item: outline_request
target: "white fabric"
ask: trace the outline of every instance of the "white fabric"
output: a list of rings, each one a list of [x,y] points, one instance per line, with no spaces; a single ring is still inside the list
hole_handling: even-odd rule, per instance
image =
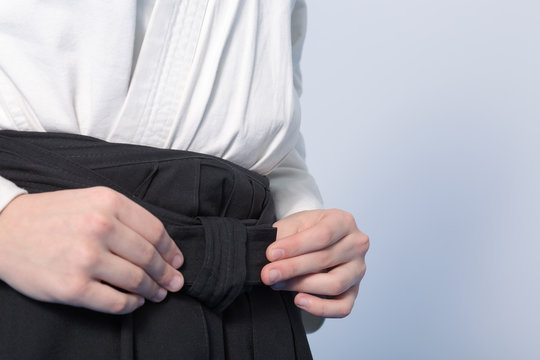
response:
[[[269,176],[280,218],[296,211],[322,207],[316,183],[306,170],[303,154],[304,147],[299,130],[300,121],[299,100],[301,81],[298,65],[305,31],[305,5],[303,1],[235,0],[118,0],[114,1],[19,0],[0,2],[0,129],[70,132],[93,136],[106,140],[201,152],[225,158],[247,168]],[[20,189],[3,179],[0,185],[0,211],[8,200],[21,193]]]
[[[2,177],[0,177],[0,211],[15,197],[22,194],[26,193],[26,191],[16,186],[16,185]]]

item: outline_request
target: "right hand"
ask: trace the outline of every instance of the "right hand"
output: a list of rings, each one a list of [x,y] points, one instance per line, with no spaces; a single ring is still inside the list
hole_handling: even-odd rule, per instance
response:
[[[159,220],[149,212],[120,193],[105,187],[89,188],[20,195],[11,201],[0,214],[0,279],[19,292],[37,300],[73,305],[107,313],[122,314],[132,312],[143,304],[145,299],[156,302],[163,301],[168,291],[177,292],[183,285],[183,277],[177,269],[184,263],[182,254]]]

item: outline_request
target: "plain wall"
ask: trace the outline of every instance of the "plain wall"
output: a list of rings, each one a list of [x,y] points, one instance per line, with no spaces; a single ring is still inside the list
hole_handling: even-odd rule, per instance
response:
[[[540,2],[530,0],[423,0],[308,0],[309,25],[302,63],[304,82],[302,130],[306,141],[308,166],[318,181],[327,207],[344,208],[355,215],[359,227],[372,238],[367,260],[368,267],[353,313],[344,320],[328,320],[321,330],[309,337],[315,359],[540,359]]]

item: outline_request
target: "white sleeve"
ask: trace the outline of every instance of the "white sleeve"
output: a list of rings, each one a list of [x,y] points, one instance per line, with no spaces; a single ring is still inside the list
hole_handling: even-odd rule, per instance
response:
[[[313,177],[308,171],[304,157],[304,148],[303,139],[300,134],[298,144],[274,170],[268,174],[269,181],[275,204],[277,218],[279,219],[299,211],[308,210],[319,209],[323,207],[323,202],[316,183]]]
[[[314,179],[308,171],[305,161],[305,152],[303,139],[301,134],[300,134],[295,148],[281,161],[279,165],[268,174],[270,182],[270,188],[273,194],[278,219],[299,211],[318,209],[322,208],[323,204],[317,185]],[[299,64],[306,31],[306,5],[304,0],[297,0],[293,9],[291,16],[291,35],[292,57],[296,101],[296,106],[299,106],[299,98],[302,92],[302,78]]]
[[[315,180],[308,171],[305,161],[305,150],[303,138],[300,133],[295,147],[276,168],[267,175],[270,181],[270,188],[273,194],[276,208],[276,214],[278,219],[299,211],[318,209],[323,207],[322,199]],[[302,78],[299,64],[305,37],[307,20],[306,5],[304,0],[297,0],[291,16],[291,39],[294,73],[294,85],[297,98],[296,103],[299,107],[299,98],[302,92]],[[306,332],[311,333],[320,328],[325,319],[301,310],[302,319]]]
[[[6,207],[9,202],[19,195],[26,194],[27,191],[19,187],[12,182],[0,176],[0,212]]]

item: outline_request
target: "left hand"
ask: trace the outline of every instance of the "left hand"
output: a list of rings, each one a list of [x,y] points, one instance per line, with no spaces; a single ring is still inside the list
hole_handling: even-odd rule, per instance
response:
[[[295,304],[309,313],[323,317],[345,317],[351,312],[359,288],[359,284],[366,271],[365,255],[369,247],[369,238],[357,228],[354,217],[345,211],[334,209],[330,210],[315,210],[296,213],[277,221],[274,225],[277,229],[277,240],[267,248],[267,257],[270,262],[262,269],[261,278],[266,285],[270,285],[276,290],[287,290],[299,292],[295,298]],[[323,295],[323,298],[314,295]]]

